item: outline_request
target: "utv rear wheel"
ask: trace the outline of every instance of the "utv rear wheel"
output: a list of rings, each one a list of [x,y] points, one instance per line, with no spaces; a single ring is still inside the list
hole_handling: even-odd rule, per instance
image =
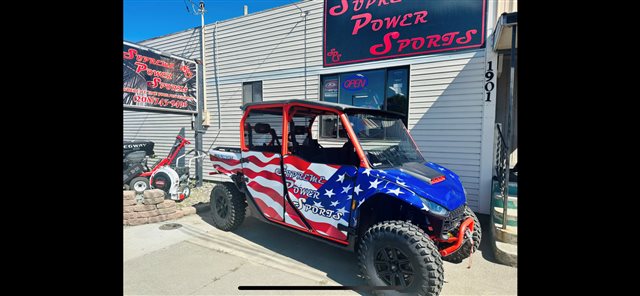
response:
[[[150,189],[149,183],[149,179],[145,177],[137,177],[133,179],[132,179],[129,184],[130,188],[136,192],[137,193],[141,193],[146,190]]]
[[[474,212],[470,208],[466,207],[463,220],[469,217],[472,217],[474,222],[474,229],[472,233],[473,243],[473,252],[470,241],[467,238],[459,249],[453,253],[443,258],[443,260],[454,263],[460,263],[467,258],[480,247],[482,233],[481,231],[481,227],[478,219]]]
[[[210,197],[211,216],[215,227],[221,230],[227,231],[231,231],[237,228],[243,221],[245,216],[246,204],[244,197],[232,183],[222,183],[215,186],[212,191]]]
[[[369,228],[364,235],[358,250],[358,256],[361,273],[365,276],[371,286],[398,286],[397,290],[380,290],[376,292],[385,295],[438,295],[441,291],[444,279],[443,264],[438,249],[423,230],[407,221],[383,221]]]

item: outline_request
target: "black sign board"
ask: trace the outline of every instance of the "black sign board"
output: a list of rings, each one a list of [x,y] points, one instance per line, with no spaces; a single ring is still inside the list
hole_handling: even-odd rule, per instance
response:
[[[195,61],[161,53],[157,51],[131,43],[123,42],[123,108],[128,109],[141,109],[149,111],[157,111],[175,113],[197,113],[197,66]]]
[[[324,44],[323,63],[324,67],[368,61],[394,58],[473,48],[480,48],[484,46],[486,0],[325,0],[324,19]]]

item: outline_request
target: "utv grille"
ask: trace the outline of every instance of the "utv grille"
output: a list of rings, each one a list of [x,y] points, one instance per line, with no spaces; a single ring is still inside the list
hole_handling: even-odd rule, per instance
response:
[[[458,208],[454,210],[449,212],[449,216],[443,221],[442,230],[441,234],[445,234],[450,232],[455,229],[455,227],[459,224],[463,217],[465,208],[465,205],[463,205]]]

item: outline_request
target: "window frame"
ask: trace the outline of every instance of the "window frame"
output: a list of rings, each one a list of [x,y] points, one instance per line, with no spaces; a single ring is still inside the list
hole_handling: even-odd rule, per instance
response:
[[[251,112],[256,111],[270,109],[280,109],[282,118],[281,124],[284,125],[286,120],[285,111],[282,105],[278,104],[266,104],[262,105],[256,105],[247,107],[244,111],[244,113],[241,119],[240,126],[240,134],[241,132],[240,143],[241,151],[246,152],[251,151],[249,148],[248,143],[246,143],[245,128],[246,121],[250,116]],[[286,141],[286,137],[282,137],[280,145],[285,145]],[[281,134],[284,134],[284,128],[280,129]],[[284,149],[283,147],[279,153],[283,153]]]
[[[389,90],[387,86],[389,82],[389,71],[403,69],[407,71],[406,80],[406,85],[407,91],[406,96],[407,104],[407,108],[402,120],[406,127],[409,121],[410,99],[409,95],[410,91],[410,78],[411,73],[410,65],[403,65],[401,66],[396,66],[383,68],[367,69],[362,70],[332,73],[324,74],[320,75],[320,84],[319,101],[325,101],[324,84],[324,79],[336,77],[338,82],[338,88],[336,100],[336,103],[340,103],[341,83],[342,83],[341,78],[342,75],[356,74],[360,72],[382,70],[384,70],[384,101],[382,105],[384,107],[380,110],[388,111],[388,106],[387,102]],[[322,135],[322,126],[319,126],[319,138],[327,139],[331,139],[335,137],[327,137]],[[336,139],[340,139],[339,133],[337,134]],[[322,124],[321,120],[318,124]]]
[[[263,94],[263,81],[259,80],[261,81],[255,81],[243,82],[242,85],[242,101],[243,105],[249,103],[258,102],[262,102],[264,97]],[[250,91],[251,101],[249,102],[245,101],[245,86],[250,84],[251,88],[251,93]],[[260,97],[258,101],[254,95],[254,88],[256,84],[260,84]]]

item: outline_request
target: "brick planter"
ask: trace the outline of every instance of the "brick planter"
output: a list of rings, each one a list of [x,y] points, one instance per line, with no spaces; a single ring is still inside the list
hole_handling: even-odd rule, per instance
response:
[[[150,223],[155,223],[173,220],[196,213],[195,207],[186,207],[181,209],[177,209],[175,201],[164,199],[164,191],[157,189],[151,189],[145,190],[141,200],[137,202],[135,191],[123,191],[123,225],[133,226]]]

